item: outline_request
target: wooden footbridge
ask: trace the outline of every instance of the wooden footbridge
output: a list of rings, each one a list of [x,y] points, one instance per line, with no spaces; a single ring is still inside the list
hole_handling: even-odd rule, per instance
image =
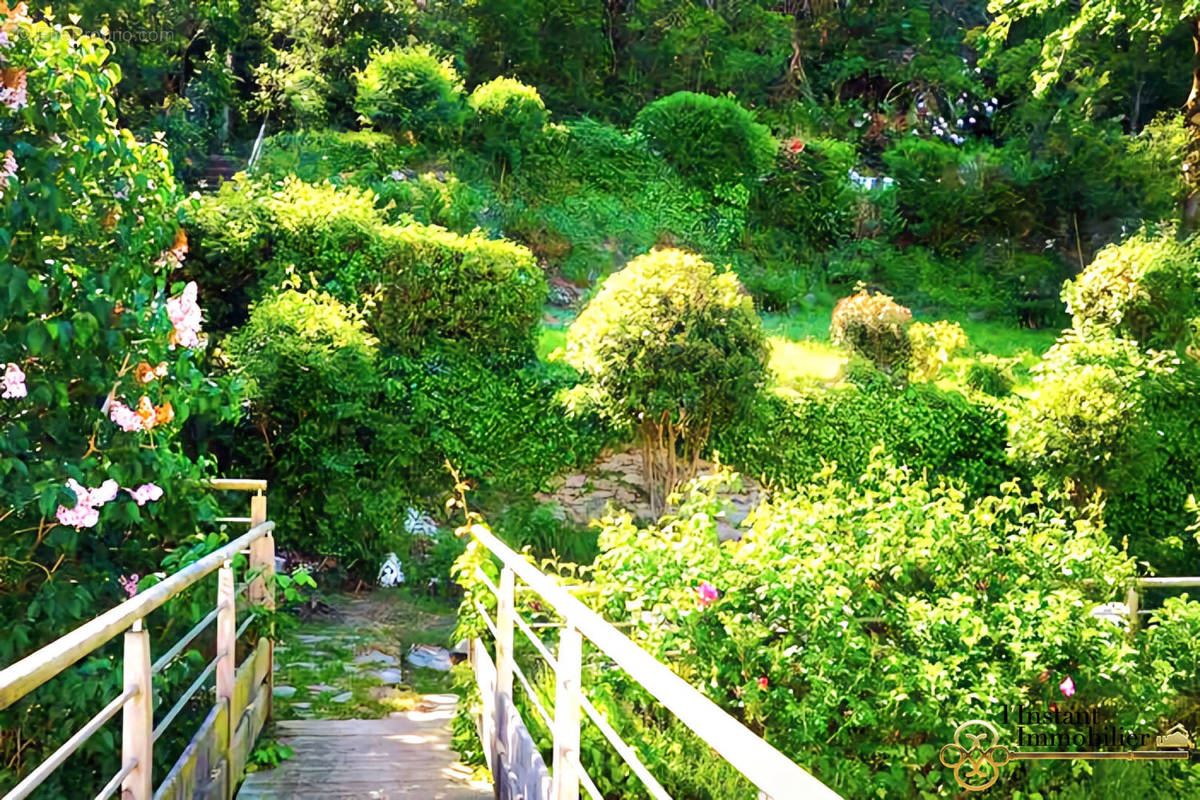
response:
[[[267,518],[264,480],[217,480],[215,490],[252,492],[250,517],[222,519],[249,529],[231,542],[0,672],[0,709],[7,708],[115,638],[123,635],[123,690],[76,732],[58,731],[63,744],[45,761],[28,769],[0,800],[63,796],[38,789],[58,769],[72,778],[70,758],[86,741],[120,715],[121,767],[100,787],[71,782],[74,798],[141,800],[269,800],[282,799],[464,800],[492,795],[503,800],[579,800],[582,791],[592,800],[605,800],[580,761],[580,731],[585,717],[604,735],[654,800],[670,800],[667,792],[630,746],[588,699],[582,683],[583,641],[621,668],[758,788],[758,800],[834,800],[838,795],[742,725],[480,525],[470,533],[498,562],[498,580],[476,573],[494,596],[494,602],[475,602],[495,640],[491,648],[477,638],[470,649],[483,703],[476,720],[494,785],[492,790],[472,788],[456,769],[447,729],[456,698],[430,695],[418,710],[383,720],[309,720],[278,723],[276,733],[296,754],[277,769],[245,776],[246,762],[271,713],[273,646],[269,628],[252,641],[241,641],[255,615],[237,613],[253,606],[274,609],[274,523]],[[215,573],[218,597],[212,612],[155,658],[144,620],[153,611]],[[154,707],[154,675],[197,644],[197,636],[216,625],[215,656],[178,700],[165,712]],[[214,701],[184,750],[164,776],[154,776],[154,744],[167,728],[197,714],[181,714],[211,680]],[[553,710],[548,712],[514,657],[514,634],[519,629],[556,676]],[[563,620],[554,653],[514,608],[519,581]],[[553,757],[547,766],[513,702],[514,676],[553,736]],[[234,564],[247,556],[242,583],[236,582]]]

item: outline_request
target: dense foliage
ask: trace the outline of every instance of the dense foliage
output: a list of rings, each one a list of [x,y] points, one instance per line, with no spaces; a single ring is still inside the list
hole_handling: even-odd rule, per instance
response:
[[[644,647],[663,658],[738,718],[846,797],[952,797],[957,790],[936,762],[936,752],[960,720],[990,718],[1011,738],[1016,730],[999,722],[1001,705],[1063,703],[1060,684],[1070,678],[1075,703],[1107,710],[1120,728],[1138,729],[1171,710],[1168,692],[1192,690],[1194,651],[1184,656],[1178,636],[1198,624],[1200,606],[1187,600],[1168,604],[1132,648],[1122,623],[1088,614],[1090,607],[1117,598],[1135,563],[1111,544],[1092,507],[1077,513],[1060,498],[1007,483],[994,494],[973,501],[957,485],[930,481],[875,454],[861,477],[839,478],[828,468],[798,492],[781,494],[752,513],[741,541],[718,543],[714,524],[722,503],[703,485],[677,515],[642,529],[625,516],[607,520],[600,538],[601,554],[582,593]],[[620,672],[597,667],[588,674],[597,695],[625,725],[676,795],[733,797],[744,790],[702,754],[698,764],[677,761],[682,733],[662,723],[649,698]],[[1053,792],[1088,780],[1064,762],[1040,767],[1009,767],[1003,779],[1008,793]]]
[[[666,493],[690,475],[714,425],[720,427],[736,418],[763,381],[766,351],[760,321],[732,272],[717,272],[711,264],[679,250],[657,250],[634,260],[610,278],[580,314],[568,333],[565,360],[579,371],[584,381],[572,398],[575,408],[594,409],[618,426],[634,430],[642,448],[644,477],[653,507],[660,507]]]
[[[426,513],[444,521],[465,492],[508,541],[561,564],[595,605],[752,728],[849,797],[950,797],[952,782],[935,764],[937,747],[964,716],[993,718],[999,702],[1064,702],[1060,679],[1131,727],[1165,727],[1194,706],[1199,613],[1189,599],[1148,591],[1144,629],[1133,634],[1088,610],[1123,595],[1134,574],[1195,575],[1200,569],[1195,500],[1200,494],[1200,91],[1194,46],[1200,11],[1193,3],[999,1],[960,4],[489,0],[246,0],[203,3],[77,0],[35,11],[0,1],[0,606],[10,634],[0,638],[3,665],[138,590],[132,575],[174,570],[221,542],[201,479],[218,473],[267,479],[283,546],[326,566],[325,584],[371,579],[390,550],[413,582],[444,578],[463,542],[428,530]],[[750,797],[745,782],[613,670],[588,668],[593,697],[682,798]],[[110,653],[103,650],[0,717],[0,784],[7,788],[118,684]],[[1195,792],[1172,766],[1020,766],[1006,780],[1012,797],[1073,799]],[[692,500],[667,501],[703,456],[758,479],[769,500],[750,516],[741,543],[717,544],[746,508],[721,508],[708,481]],[[587,498],[601,457],[627,459],[640,447],[646,494]],[[594,730],[586,731],[585,761],[608,798],[638,796],[632,780]],[[82,753],[78,775],[90,781],[115,767],[114,739],[98,735]],[[592,510],[610,498],[659,521],[614,516],[588,529],[569,497]],[[202,606],[178,603],[150,623],[158,633],[191,626]],[[158,678],[159,704],[202,666],[183,658]],[[46,797],[79,794],[59,775]]]

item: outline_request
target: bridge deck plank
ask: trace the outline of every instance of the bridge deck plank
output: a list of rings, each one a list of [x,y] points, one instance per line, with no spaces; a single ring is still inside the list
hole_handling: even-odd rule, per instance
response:
[[[275,769],[249,774],[237,795],[238,800],[411,800],[479,800],[492,797],[492,789],[469,783],[469,772],[459,764],[450,746],[449,723],[454,714],[456,698],[452,695],[429,695],[421,709],[378,720],[301,720],[276,723],[277,738],[294,749],[294,756]]]

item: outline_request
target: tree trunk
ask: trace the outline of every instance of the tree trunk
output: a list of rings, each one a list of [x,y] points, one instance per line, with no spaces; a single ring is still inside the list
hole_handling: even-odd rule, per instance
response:
[[[1191,20],[1194,47],[1193,68],[1193,85],[1184,106],[1184,120],[1187,142],[1183,166],[1185,183],[1187,187],[1187,196],[1184,203],[1181,233],[1188,234],[1196,230],[1200,221],[1200,17]]]

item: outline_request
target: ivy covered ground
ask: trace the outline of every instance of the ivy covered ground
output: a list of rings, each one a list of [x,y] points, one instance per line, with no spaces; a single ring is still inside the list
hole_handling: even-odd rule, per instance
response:
[[[282,653],[286,713],[377,713],[411,700],[333,664],[372,649],[397,659],[411,638],[451,643],[481,631],[471,566],[495,567],[454,531],[468,521],[487,523],[749,727],[847,798],[951,798],[960,789],[935,756],[962,719],[997,719],[1003,704],[1102,709],[1130,731],[1199,726],[1200,607],[1185,591],[1146,591],[1137,626],[1119,611],[1136,577],[1200,575],[1200,237],[1200,125],[1193,42],[1200,12],[1185,2],[1147,8],[1128,2],[823,3],[554,0],[238,0],[234,2],[70,2],[52,9],[0,2],[0,615],[0,664],[11,663],[230,540],[231,499],[205,488],[213,475],[266,478],[281,554],[279,631],[303,613],[309,592],[362,592],[393,552],[406,579],[400,632],[350,614],[326,649],[332,665],[293,657],[323,634],[307,621]],[[628,735],[673,796],[701,800],[752,797],[743,780],[600,658],[587,659],[592,699]],[[119,687],[116,646],[98,652],[0,715],[0,790],[13,786]],[[1041,762],[1011,766],[992,793],[1015,800],[1198,794],[1195,771],[1178,765]],[[38,796],[67,797],[117,771],[117,738],[100,734]],[[582,759],[608,799],[641,797],[640,785],[590,731]],[[171,641],[206,614],[214,599],[203,589],[149,620],[155,642]],[[160,675],[156,703],[164,709],[204,665],[207,640]],[[157,748],[161,776],[190,735],[185,725]],[[520,597],[521,612],[542,623],[556,621],[534,598]],[[517,653],[547,701],[551,685],[526,652]],[[456,744],[467,759],[480,756],[464,722]]]

